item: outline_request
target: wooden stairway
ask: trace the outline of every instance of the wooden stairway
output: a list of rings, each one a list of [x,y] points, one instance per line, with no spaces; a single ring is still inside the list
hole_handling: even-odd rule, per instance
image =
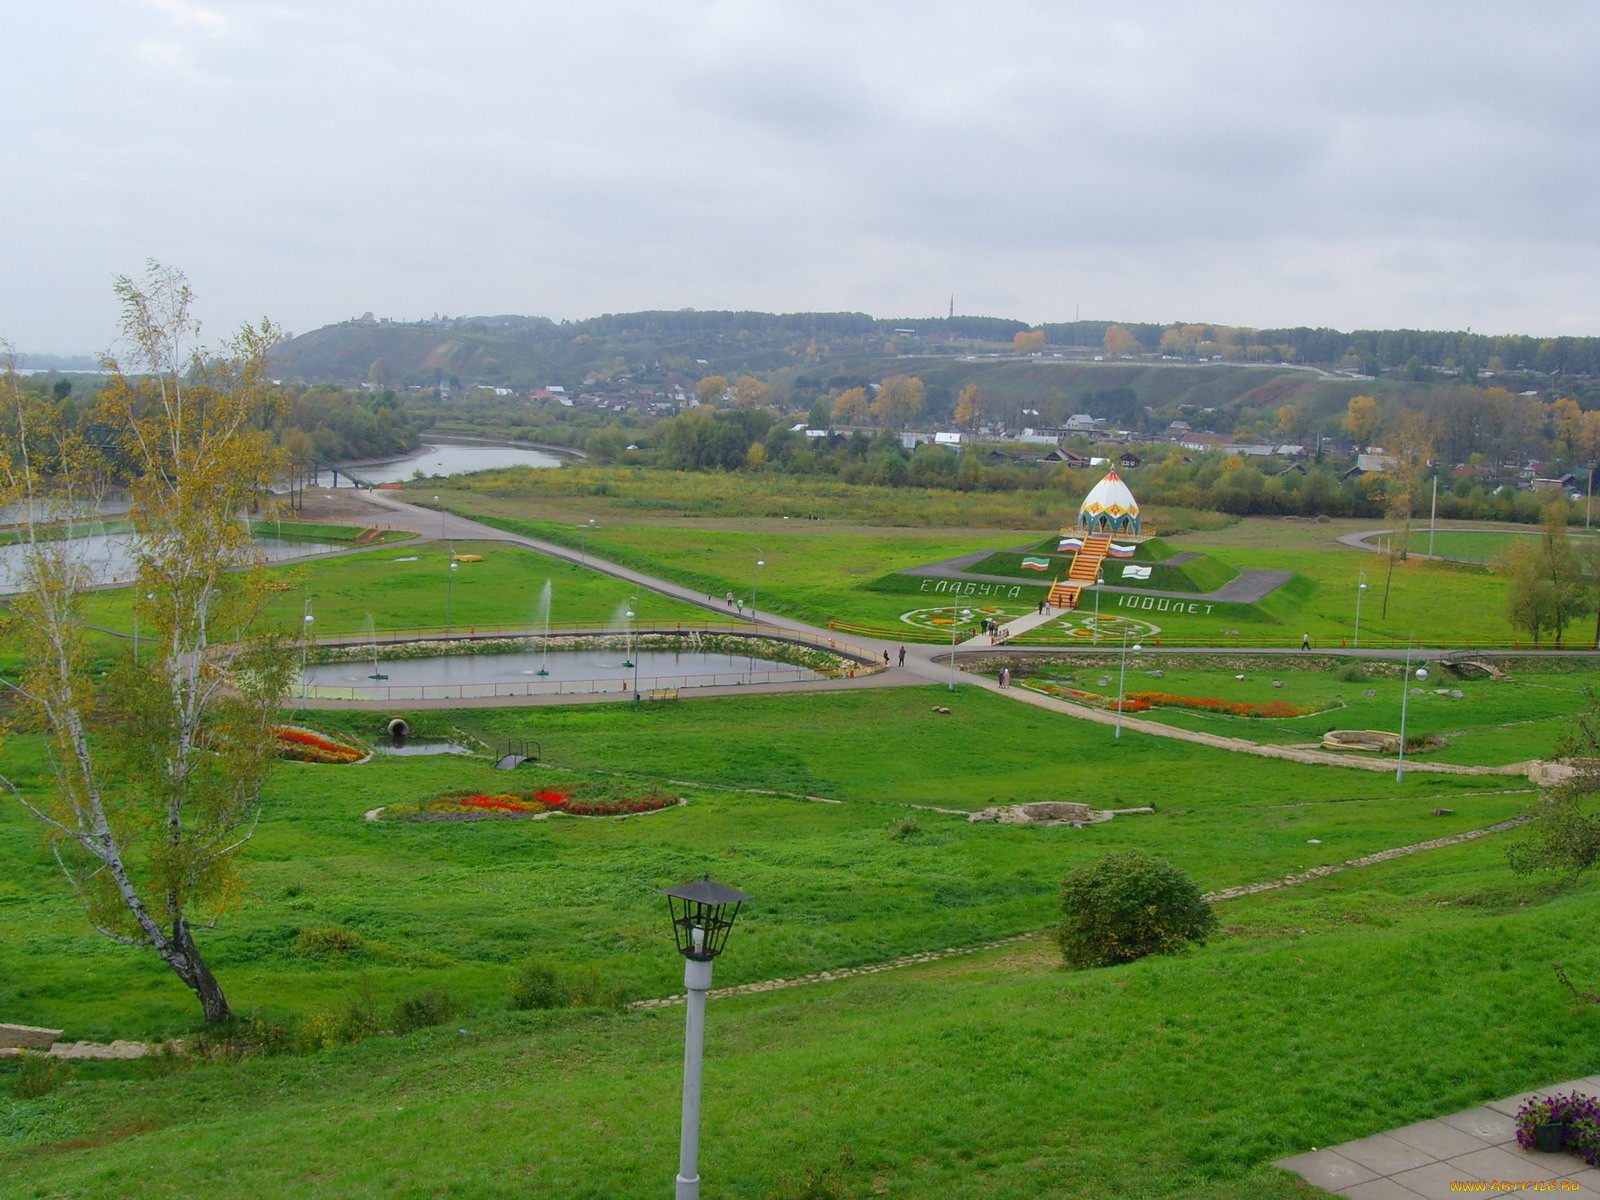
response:
[[[1067,576],[1067,580],[1086,586],[1095,582],[1099,577],[1100,565],[1109,552],[1111,540],[1109,534],[1086,538],[1082,547],[1076,553]]]
[[[1065,582],[1057,581],[1052,587],[1048,596],[1048,603],[1052,608],[1073,609],[1077,607],[1078,600],[1083,589],[1080,585]]]
[[[1050,591],[1048,601],[1054,607],[1075,609],[1084,588],[1093,584],[1099,579],[1100,565],[1110,552],[1111,535],[1097,535],[1085,539],[1081,548],[1075,553],[1072,564],[1065,580],[1056,582]]]

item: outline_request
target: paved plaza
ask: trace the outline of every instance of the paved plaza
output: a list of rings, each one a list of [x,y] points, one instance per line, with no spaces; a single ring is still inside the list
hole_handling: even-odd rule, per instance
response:
[[[1523,1193],[1600,1197],[1600,1169],[1588,1167],[1576,1154],[1525,1151],[1516,1143],[1514,1115],[1529,1097],[1572,1092],[1600,1096],[1600,1075],[1595,1075],[1338,1145],[1279,1160],[1275,1165],[1298,1173],[1310,1183],[1350,1200],[1439,1200],[1464,1194],[1498,1195]]]

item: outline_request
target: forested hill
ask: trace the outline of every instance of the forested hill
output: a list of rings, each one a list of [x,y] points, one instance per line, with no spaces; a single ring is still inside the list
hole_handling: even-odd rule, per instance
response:
[[[828,375],[848,364],[863,368],[869,360],[1026,352],[1036,356],[1089,359],[1103,354],[1173,361],[1311,365],[1368,375],[1390,373],[1412,382],[1426,382],[1435,371],[1470,381],[1483,373],[1527,372],[1568,377],[1600,377],[1600,338],[1509,336],[1410,330],[1255,329],[1205,324],[1120,324],[1093,320],[1031,326],[1019,320],[970,316],[882,319],[859,313],[770,313],[680,310],[614,314],[559,324],[540,317],[495,316],[404,322],[364,318],[318,329],[286,342],[278,359],[285,376],[307,382],[376,383],[381,386],[490,384],[515,388],[580,385],[586,377],[657,371],[692,380],[706,374],[766,376],[788,370]]]

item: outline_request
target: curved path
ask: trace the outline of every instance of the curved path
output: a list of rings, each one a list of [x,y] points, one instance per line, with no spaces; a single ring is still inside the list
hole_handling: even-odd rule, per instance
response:
[[[1073,718],[1115,727],[1119,715],[1016,688],[1001,689],[996,680],[963,671],[958,664],[994,656],[992,646],[953,654],[948,647],[914,643],[900,644],[863,637],[854,644],[897,662],[898,648],[907,651],[904,664],[867,677],[768,685],[742,685],[697,689],[700,696],[762,694],[778,691],[827,691],[869,686],[897,686],[960,682]],[[362,493],[364,500],[389,512],[391,524],[432,537],[453,540],[495,541],[521,546],[695,606],[729,619],[725,606],[692,589],[546,541],[495,529],[457,514],[419,508],[381,492]],[[1119,722],[1124,729],[1248,755],[1377,772],[1395,771],[1395,764],[1386,760],[1354,759],[1323,751],[1264,743],[1179,728],[1124,715]],[[476,707],[625,701],[632,698],[624,692],[577,696],[563,695],[406,702],[409,707]],[[1406,764],[1406,772],[1461,775],[1527,775],[1531,763],[1473,766],[1418,761]],[[831,632],[791,618],[769,614],[758,618],[747,608],[743,619],[752,626],[828,641]],[[1061,654],[1060,648],[1007,648],[1002,653]],[[1300,655],[1300,651],[1242,651],[1230,649],[1224,653]],[[1402,652],[1355,652],[1365,657],[1400,657]],[[1427,651],[1412,658],[1449,656],[1448,651]],[[1163,648],[1163,653],[1195,653],[1177,648]]]

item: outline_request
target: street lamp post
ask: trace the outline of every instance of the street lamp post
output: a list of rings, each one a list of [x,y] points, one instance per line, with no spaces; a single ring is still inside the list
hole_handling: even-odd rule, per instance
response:
[[[307,696],[306,670],[307,662],[307,650],[314,618],[311,612],[312,600],[308,597],[304,602],[303,609],[303,627],[301,669],[301,707],[304,707]]]
[[[952,605],[951,616],[951,653],[949,657],[949,666],[947,690],[953,692],[954,688],[955,654],[958,631],[961,621],[971,617],[971,610],[959,610]]]
[[[1123,639],[1121,669],[1119,679],[1119,690],[1115,736],[1119,740],[1122,732],[1123,712],[1128,646],[1128,631],[1124,630]],[[1136,643],[1132,648],[1136,651],[1142,650],[1142,646]]]
[[[636,702],[640,699],[638,687],[638,666],[636,613],[631,609],[625,614],[630,623],[630,640],[633,648],[630,655],[631,661],[624,664],[633,668],[633,698]]]
[[[1360,616],[1362,595],[1368,588],[1365,578],[1365,571],[1358,571],[1359,580],[1357,592],[1355,614],[1354,647],[1359,649]]]
[[[751,615],[751,619],[754,624],[756,620],[757,574],[759,569],[765,566],[764,560],[758,559],[755,563],[752,572]]]
[[[446,631],[450,632],[453,622],[453,577],[459,565],[453,558],[449,565],[447,573],[447,597],[446,620]]]
[[[587,533],[597,528],[595,520],[591,517],[586,524],[579,526],[581,543],[581,562],[586,565],[586,547]]]
[[[1100,637],[1100,594],[1099,590],[1104,581],[1102,576],[1097,576],[1095,583],[1095,626],[1092,640],[1097,645]]]
[[[1410,648],[1408,644],[1402,679],[1402,707],[1396,777],[1396,782],[1402,782],[1404,777],[1404,759],[1406,744],[1406,729],[1407,705],[1412,675],[1409,663]],[[1428,679],[1428,670],[1420,666],[1415,673],[1416,680],[1420,682]]]
[[[698,1200],[700,1180],[697,1165],[706,996],[711,987],[713,961],[722,951],[742,903],[753,897],[711,880],[707,877],[666,891],[677,950],[685,957],[686,1023],[679,1169],[676,1178],[675,1200]]]

